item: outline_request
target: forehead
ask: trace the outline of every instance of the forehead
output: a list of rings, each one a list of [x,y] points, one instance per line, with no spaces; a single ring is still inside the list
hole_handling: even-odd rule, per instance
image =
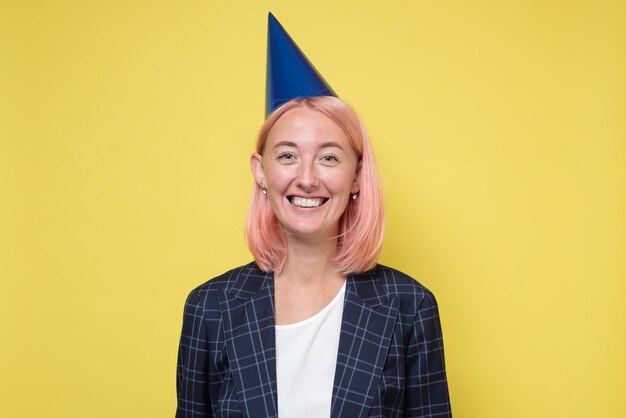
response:
[[[304,107],[298,107],[287,112],[279,118],[271,129],[268,135],[266,146],[271,147],[280,142],[286,141],[295,143],[297,146],[316,145],[331,142],[336,142],[346,150],[351,149],[350,143],[343,129],[335,122],[320,112]]]

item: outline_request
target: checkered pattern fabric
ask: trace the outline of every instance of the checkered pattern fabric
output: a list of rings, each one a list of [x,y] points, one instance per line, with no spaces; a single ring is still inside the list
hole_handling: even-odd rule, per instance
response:
[[[380,265],[365,273],[348,277],[332,399],[331,414],[332,418],[383,417],[451,417],[443,351],[443,343],[436,301],[430,292],[411,278],[396,270]],[[263,272],[253,263],[228,272],[193,290],[186,301],[179,350],[177,377],[178,406],[176,418],[221,417],[277,417],[276,364],[273,295],[273,275]]]

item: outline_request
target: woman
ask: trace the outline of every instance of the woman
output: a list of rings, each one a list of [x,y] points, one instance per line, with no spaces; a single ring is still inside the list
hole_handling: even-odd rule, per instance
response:
[[[370,143],[360,119],[348,105],[337,97],[324,96],[290,100],[269,115],[261,129],[251,166],[256,184],[246,227],[246,239],[256,262],[227,272],[192,291],[186,303],[178,362],[178,417],[403,417],[451,417],[444,363],[443,345],[436,302],[430,291],[399,271],[376,264],[382,245],[384,219],[380,190]]]

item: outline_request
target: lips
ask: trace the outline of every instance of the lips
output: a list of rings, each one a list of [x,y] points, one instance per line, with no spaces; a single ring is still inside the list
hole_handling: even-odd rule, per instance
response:
[[[293,196],[287,196],[290,203],[297,207],[304,208],[313,208],[318,207],[324,204],[328,199],[326,198],[308,198]]]

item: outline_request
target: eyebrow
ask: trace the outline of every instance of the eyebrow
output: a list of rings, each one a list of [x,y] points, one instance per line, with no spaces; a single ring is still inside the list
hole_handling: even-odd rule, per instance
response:
[[[276,144],[275,144],[273,148],[277,148],[283,146],[292,147],[297,148],[297,144],[296,146],[295,142],[289,141],[281,141]]]
[[[340,149],[343,150],[343,146],[342,148],[337,142],[331,141],[332,142],[328,142],[322,143],[320,148],[322,148],[335,147]]]
[[[331,147],[338,148],[342,150],[343,150],[343,147],[336,142],[332,141],[328,141],[330,142],[325,142],[321,144],[320,143],[320,148],[327,148]],[[298,147],[296,143],[292,141],[281,141],[276,144],[275,144],[273,148],[277,148],[283,146],[292,147],[297,148]]]

